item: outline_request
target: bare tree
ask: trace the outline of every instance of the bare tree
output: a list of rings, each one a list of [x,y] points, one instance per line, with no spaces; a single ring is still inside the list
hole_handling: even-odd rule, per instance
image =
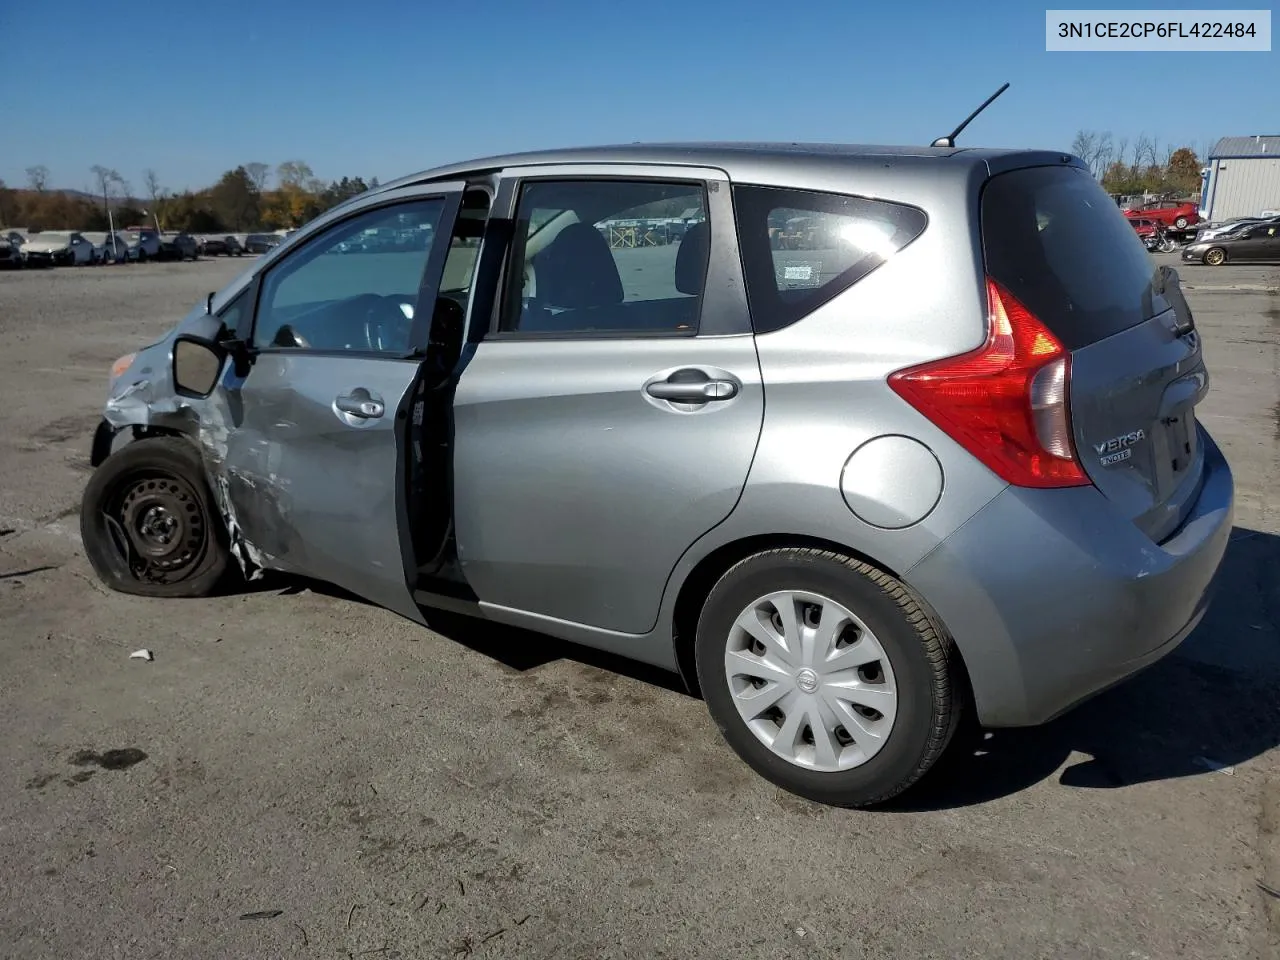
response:
[[[111,195],[113,187],[123,187],[125,182],[117,170],[99,165],[94,165],[91,169],[97,189],[103,197],[109,225],[114,228],[111,218]],[[115,250],[115,235],[113,230],[111,238],[113,256],[119,256],[119,252]]]
[[[161,186],[158,175],[153,169],[148,168],[144,172],[144,184],[151,202],[151,211],[156,220],[158,228],[160,228],[160,210],[166,195],[165,189]]]
[[[269,165],[261,162],[252,162],[244,164],[245,171],[255,191],[261,193],[266,187],[270,175],[271,169]]]
[[[119,173],[114,169],[105,167],[101,165],[94,165],[90,171],[94,175],[95,185],[99,193],[103,195],[104,199],[108,199],[113,186],[122,185],[123,181]]]
[[[157,203],[161,196],[163,189],[160,184],[158,176],[153,169],[148,168],[144,172],[144,184],[150,199],[153,205]]]
[[[1134,142],[1132,158],[1132,165],[1136,170],[1155,162],[1155,143],[1149,136],[1144,133],[1138,135]]]
[[[1115,148],[1111,132],[1107,131],[1100,132],[1079,130],[1072,143],[1071,151],[1083,161],[1095,178],[1101,177],[1115,155]]]
[[[49,171],[47,167],[43,165],[37,165],[26,168],[25,172],[30,187],[37,192],[43,192],[46,188],[49,175]]]
[[[1095,178],[1100,178],[1109,164],[1114,154],[1114,148],[1111,131],[1105,131],[1099,135],[1092,164],[1090,168]]]
[[[1087,163],[1091,161],[1097,142],[1097,135],[1091,131],[1079,130],[1072,141],[1071,152]]]

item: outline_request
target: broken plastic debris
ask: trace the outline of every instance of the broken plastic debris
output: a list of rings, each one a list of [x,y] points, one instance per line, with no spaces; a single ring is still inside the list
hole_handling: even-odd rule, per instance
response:
[[[154,659],[151,651],[147,649],[139,649],[130,654],[130,659],[140,659],[148,661],[152,661]]]
[[[1206,757],[1201,756],[1196,758],[1195,762],[1200,765],[1212,771],[1218,772],[1222,772],[1229,776],[1233,776],[1235,771],[1234,766],[1221,763]]]

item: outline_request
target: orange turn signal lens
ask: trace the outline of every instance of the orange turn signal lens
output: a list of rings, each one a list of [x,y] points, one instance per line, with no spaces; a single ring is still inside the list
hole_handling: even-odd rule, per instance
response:
[[[118,377],[126,371],[132,363],[136,356],[136,353],[130,353],[119,358],[114,362],[111,368],[111,376],[113,379]]]

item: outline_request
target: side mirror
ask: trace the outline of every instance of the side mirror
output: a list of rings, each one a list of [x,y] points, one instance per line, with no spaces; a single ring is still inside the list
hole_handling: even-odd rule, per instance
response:
[[[177,392],[185,396],[201,399],[208,397],[216,386],[227,354],[225,349],[215,342],[189,335],[181,335],[174,340],[172,366],[172,379]]]

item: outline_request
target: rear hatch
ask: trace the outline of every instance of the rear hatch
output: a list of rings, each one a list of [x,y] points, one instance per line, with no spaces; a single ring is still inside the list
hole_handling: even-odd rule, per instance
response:
[[[1086,170],[1063,165],[1022,168],[992,176],[981,193],[981,220],[987,273],[1009,289],[1070,351],[1070,411],[1077,456],[1093,484],[1142,530],[1159,543],[1176,531],[1198,495],[1203,463],[1196,423],[1196,407],[1207,391],[1208,377],[1193,319],[1173,268],[1157,267],[1124,215]]]

